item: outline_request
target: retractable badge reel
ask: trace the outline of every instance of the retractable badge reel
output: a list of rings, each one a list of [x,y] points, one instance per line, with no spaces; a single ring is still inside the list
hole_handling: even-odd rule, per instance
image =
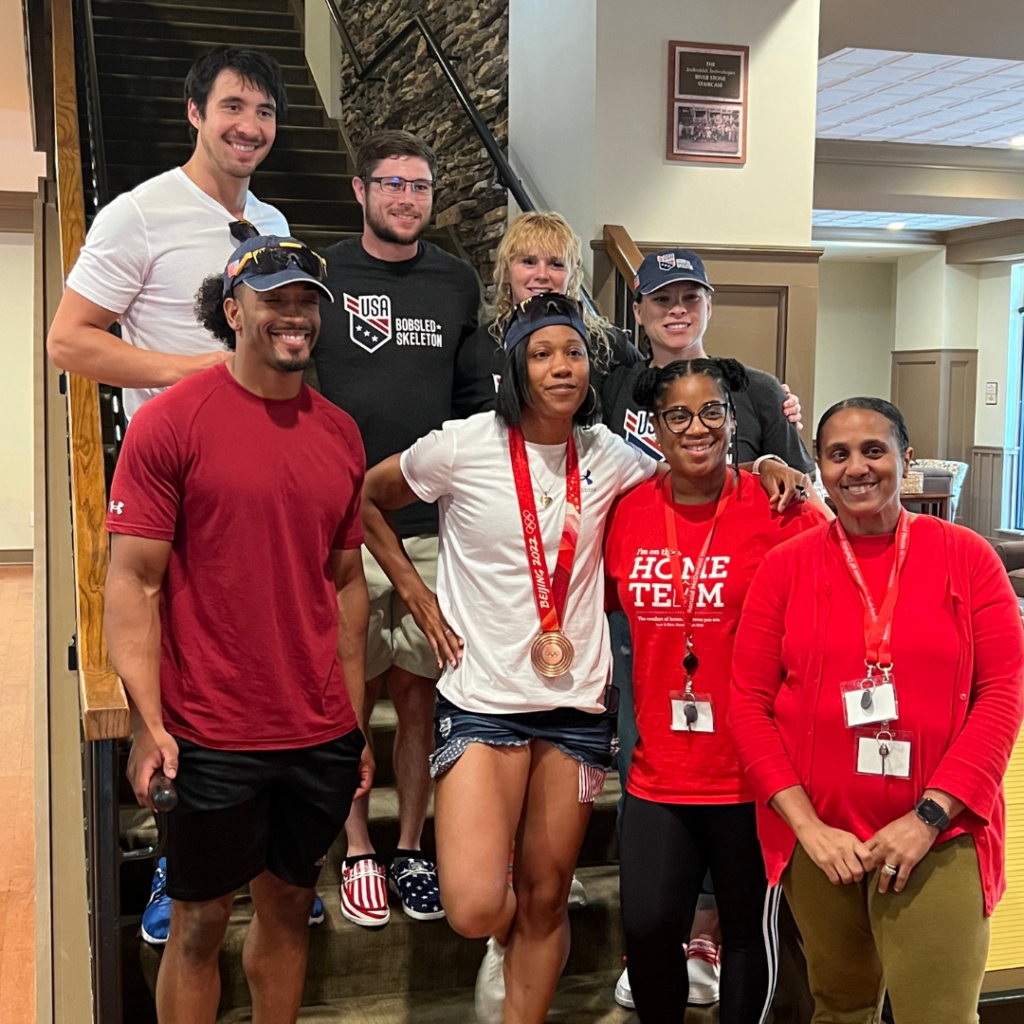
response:
[[[692,649],[692,641],[688,638],[686,643],[687,649],[682,665],[686,678],[685,690],[670,691],[670,696],[672,711],[671,727],[673,731],[701,733],[711,733],[715,732],[711,696],[693,691],[693,677],[699,665],[699,660]]]

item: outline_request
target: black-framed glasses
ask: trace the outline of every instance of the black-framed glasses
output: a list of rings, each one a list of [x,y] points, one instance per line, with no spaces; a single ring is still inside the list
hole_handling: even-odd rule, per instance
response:
[[[429,179],[415,179],[411,180],[396,176],[383,177],[375,176],[366,178],[366,182],[376,182],[383,193],[390,195],[403,195],[408,187],[414,197],[421,198],[426,198],[433,194],[436,186],[434,181]]]
[[[259,235],[259,230],[251,223],[243,219],[239,219],[229,223],[229,230],[232,237],[239,242],[244,242]]]
[[[722,402],[713,402],[705,404],[696,414],[684,407],[674,407],[658,412],[668,430],[675,434],[685,433],[696,416],[704,426],[710,429],[718,429],[724,426],[728,417],[729,409],[728,403]]]

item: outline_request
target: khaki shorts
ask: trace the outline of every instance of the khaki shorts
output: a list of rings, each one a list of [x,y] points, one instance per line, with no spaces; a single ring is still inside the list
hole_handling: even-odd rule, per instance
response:
[[[441,673],[429,641],[416,624],[408,608],[395,591],[389,579],[365,546],[362,550],[363,565],[369,596],[369,623],[366,660],[366,679],[373,679],[394,665],[416,675],[437,681]],[[437,534],[403,538],[404,548],[420,576],[431,591],[436,589],[438,546]]]

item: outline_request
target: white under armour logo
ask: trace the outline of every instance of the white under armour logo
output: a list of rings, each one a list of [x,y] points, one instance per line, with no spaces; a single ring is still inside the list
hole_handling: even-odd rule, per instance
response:
[[[118,502],[111,499],[109,506],[109,511],[118,515],[121,515],[123,511],[124,501]]]

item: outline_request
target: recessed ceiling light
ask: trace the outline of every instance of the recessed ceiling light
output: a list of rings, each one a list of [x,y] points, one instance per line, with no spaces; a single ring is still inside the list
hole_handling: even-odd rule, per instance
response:
[[[903,230],[906,226],[905,222],[899,221],[890,222],[887,226],[887,229],[891,231],[898,231]]]
[[[1012,148],[1019,149],[1024,149],[1024,134],[1013,137],[1009,139],[1009,144]]]

